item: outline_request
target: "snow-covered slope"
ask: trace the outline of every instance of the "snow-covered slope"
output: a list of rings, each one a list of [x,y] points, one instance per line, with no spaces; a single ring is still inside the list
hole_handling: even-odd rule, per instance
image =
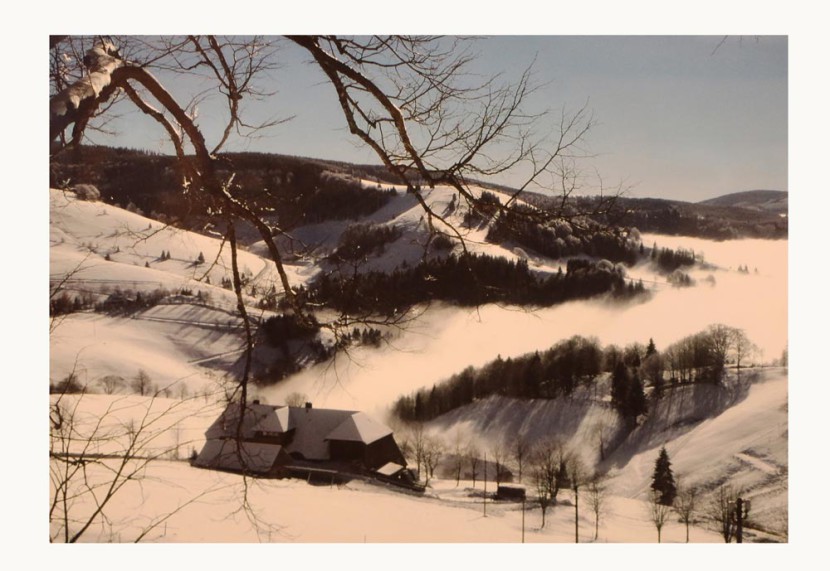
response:
[[[402,235],[392,244],[386,246],[381,254],[371,258],[359,267],[360,271],[389,271],[405,263],[413,265],[423,258],[429,232],[428,216],[416,197],[399,189],[397,196],[392,197],[389,203],[374,213],[361,219],[361,223],[397,227]],[[528,255],[508,244],[493,244],[485,241],[488,229],[486,224],[471,228],[463,226],[464,215],[470,210],[466,202],[456,200],[457,194],[451,187],[437,186],[433,189],[425,189],[422,194],[424,202],[435,215],[432,221],[435,230],[456,238],[461,235],[470,253],[492,255],[515,261]],[[285,250],[308,261],[320,260],[335,250],[341,235],[355,220],[341,220],[309,225],[292,230],[289,236],[281,237],[280,244]],[[532,257],[530,267],[543,272],[556,272],[560,266],[559,262],[540,257]],[[267,252],[263,243],[258,241],[250,250],[264,256]],[[471,192],[480,194],[484,190],[474,186]],[[455,250],[460,252],[461,246],[456,243]],[[506,200],[501,194],[499,200]],[[432,257],[435,252],[427,252]]]
[[[136,289],[175,288],[198,286],[206,287],[211,283],[218,286],[222,279],[230,276],[230,253],[228,248],[223,248],[221,240],[174,228],[122,209],[102,203],[77,200],[73,194],[50,189],[50,280],[54,282],[66,277],[77,283],[97,289],[119,285]],[[271,269],[265,260],[247,252],[240,252],[240,271],[263,280],[268,278]],[[201,252],[205,260],[203,264],[195,263]],[[162,260],[162,252],[169,252],[171,258]]]

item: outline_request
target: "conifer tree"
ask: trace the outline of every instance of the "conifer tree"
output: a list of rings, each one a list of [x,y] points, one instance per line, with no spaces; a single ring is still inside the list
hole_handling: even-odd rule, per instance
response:
[[[676,486],[668,454],[664,446],[662,447],[655,463],[655,468],[651,488],[659,495],[658,500],[660,504],[667,505],[672,505],[677,494]]]
[[[627,368],[621,359],[616,365],[613,372],[611,390],[612,403],[621,413],[625,409],[626,390],[629,380],[629,374]]]
[[[642,381],[638,372],[635,370],[629,381],[627,389],[627,395],[624,414],[633,418],[646,413],[647,409],[647,404]]]

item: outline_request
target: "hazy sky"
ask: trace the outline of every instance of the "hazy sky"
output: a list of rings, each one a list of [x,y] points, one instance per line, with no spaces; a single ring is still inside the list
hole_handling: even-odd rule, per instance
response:
[[[722,36],[497,36],[478,40],[475,71],[486,75],[503,74],[505,80],[515,79],[534,59],[534,80],[543,86],[530,102],[535,109],[575,110],[586,104],[597,122],[586,141],[595,158],[583,167],[598,171],[606,184],[624,183],[635,197],[653,196],[696,201],[732,192],[754,189],[787,189],[787,38],[782,36],[728,37],[721,46]],[[227,150],[252,150],[366,163],[379,163],[373,154],[349,135],[332,87],[299,49],[287,44],[281,53],[283,68],[274,74],[273,84],[278,93],[265,105],[250,106],[253,116],[294,116],[293,120],[273,129],[268,137],[234,143]],[[96,136],[94,141],[170,152],[160,128],[134,111],[118,124],[121,132],[116,142]],[[199,122],[212,141],[216,139],[210,102],[200,106]],[[510,185],[518,180],[509,178],[498,181]]]

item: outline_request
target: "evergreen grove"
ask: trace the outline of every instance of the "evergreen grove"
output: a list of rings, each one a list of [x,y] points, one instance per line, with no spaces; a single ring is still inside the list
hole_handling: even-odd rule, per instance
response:
[[[714,324],[702,332],[689,336],[703,345],[709,345],[710,349],[699,354],[701,370],[708,372],[699,376],[677,375],[678,371],[671,363],[688,346],[688,337],[668,346],[662,354],[651,338],[647,346],[635,343],[622,349],[612,344],[602,348],[597,339],[577,336],[561,341],[549,349],[505,359],[500,356],[480,368],[469,367],[446,380],[401,397],[393,405],[393,414],[405,421],[427,421],[483,398],[493,395],[524,399],[551,399],[572,394],[577,387],[595,384],[603,374],[610,375],[610,402],[621,416],[631,422],[648,412],[647,386],[651,387],[651,397],[659,399],[666,383],[707,382],[720,382],[722,376],[712,374],[713,367],[723,373],[724,355],[716,351],[719,334],[725,329],[742,334],[740,330]]]

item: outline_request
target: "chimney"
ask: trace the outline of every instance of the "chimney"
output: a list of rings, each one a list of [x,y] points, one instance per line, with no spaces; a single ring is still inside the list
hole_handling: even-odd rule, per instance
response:
[[[312,403],[310,402],[306,402],[305,405],[305,409],[308,410],[312,409]]]

